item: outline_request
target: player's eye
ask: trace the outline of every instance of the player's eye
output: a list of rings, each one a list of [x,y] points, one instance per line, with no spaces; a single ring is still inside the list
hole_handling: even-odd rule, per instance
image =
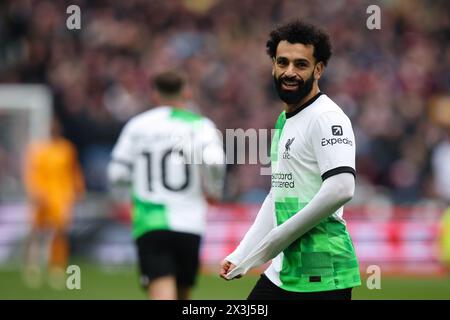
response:
[[[278,58],[276,61],[277,65],[280,66],[284,66],[288,65],[288,63],[287,59],[283,58]]]
[[[298,62],[294,65],[298,68],[306,68],[308,67],[308,63],[304,62]]]

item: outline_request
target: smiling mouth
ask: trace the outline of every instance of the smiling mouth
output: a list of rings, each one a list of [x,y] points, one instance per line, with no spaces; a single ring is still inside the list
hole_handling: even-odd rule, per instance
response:
[[[282,88],[286,90],[294,90],[298,88],[299,87],[299,83],[296,81],[282,81],[281,84],[282,84]]]

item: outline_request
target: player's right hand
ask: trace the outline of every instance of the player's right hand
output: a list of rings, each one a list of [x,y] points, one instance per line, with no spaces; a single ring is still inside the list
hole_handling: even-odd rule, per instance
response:
[[[232,279],[229,279],[226,277],[227,273],[234,269],[237,266],[232,263],[226,260],[223,260],[220,265],[220,277],[228,281]],[[237,279],[243,277],[240,275],[233,278],[233,279]]]

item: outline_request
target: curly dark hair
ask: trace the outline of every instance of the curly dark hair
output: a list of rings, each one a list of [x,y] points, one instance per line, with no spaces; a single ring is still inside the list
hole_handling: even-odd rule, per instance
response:
[[[295,20],[279,26],[270,33],[270,37],[266,44],[267,54],[272,58],[276,57],[276,52],[279,42],[285,40],[292,44],[299,43],[306,45],[312,44],[314,47],[314,51],[313,55],[317,62],[322,62],[326,66],[332,54],[332,49],[329,37],[329,35],[320,29],[313,25],[299,20]]]

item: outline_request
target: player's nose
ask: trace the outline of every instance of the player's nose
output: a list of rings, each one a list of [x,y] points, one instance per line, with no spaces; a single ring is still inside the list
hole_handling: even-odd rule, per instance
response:
[[[296,75],[294,68],[294,65],[291,63],[290,63],[287,68],[285,72],[285,76],[288,77],[295,77]]]

